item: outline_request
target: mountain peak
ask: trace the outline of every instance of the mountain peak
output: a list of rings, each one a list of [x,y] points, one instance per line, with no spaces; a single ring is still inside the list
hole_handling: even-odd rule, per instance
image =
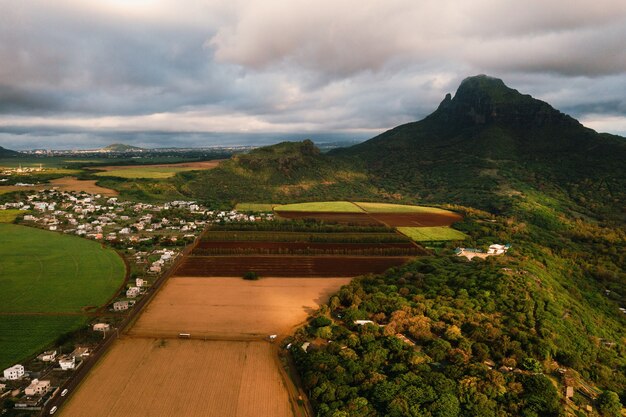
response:
[[[572,123],[574,120],[556,110],[545,102],[535,99],[529,95],[522,94],[506,85],[501,79],[482,74],[464,79],[461,83],[453,97],[448,93],[437,110],[428,118],[448,123],[452,123],[458,127],[466,127],[496,123],[530,126],[556,122],[563,123]]]

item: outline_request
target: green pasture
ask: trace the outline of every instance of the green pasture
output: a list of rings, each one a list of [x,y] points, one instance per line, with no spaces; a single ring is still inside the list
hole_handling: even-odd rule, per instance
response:
[[[445,213],[449,211],[441,209],[440,208],[423,206],[407,205],[384,203],[356,202],[355,204],[357,205],[367,212],[374,213]]]
[[[177,173],[187,171],[197,170],[200,168],[184,167],[156,167],[144,166],[146,167],[136,166],[138,167],[127,168],[123,168],[100,172],[99,172],[94,175],[101,177],[114,177],[130,179],[137,179],[141,178],[150,179],[163,179],[170,178],[176,175]]]
[[[468,237],[464,233],[446,226],[440,227],[397,227],[398,231],[402,233],[417,242],[438,241],[446,241],[463,240]]]
[[[29,315],[0,315],[0,369],[4,369],[32,355],[40,353],[56,341],[59,336],[77,329],[86,324],[88,317],[80,315],[64,316]]]
[[[328,202],[314,202],[290,204],[275,206],[274,209],[280,211],[291,211],[314,212],[327,212],[350,213],[361,213],[364,211],[352,203],[345,201],[332,201]]]
[[[238,203],[234,209],[238,211],[245,212],[272,212],[275,205],[270,203]]]
[[[0,258],[2,262],[0,270],[0,313],[53,312],[81,312],[83,308],[90,306],[101,306],[113,295],[123,282],[125,275],[125,266],[123,261],[114,250],[103,248],[99,243],[80,238],[12,224],[0,224]]]
[[[11,223],[21,214],[25,213],[25,211],[21,210],[12,209],[8,209],[6,210],[0,210],[0,223]]]

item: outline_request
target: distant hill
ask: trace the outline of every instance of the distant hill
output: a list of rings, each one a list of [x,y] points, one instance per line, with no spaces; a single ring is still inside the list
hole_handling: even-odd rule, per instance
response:
[[[0,146],[0,158],[9,158],[21,156],[19,152],[7,149]]]
[[[118,153],[129,152],[139,152],[145,150],[142,148],[133,146],[125,144],[112,144],[100,149],[100,151],[107,152],[114,152]]]
[[[246,154],[238,154],[221,164],[218,168],[208,171],[184,173],[177,177],[177,187],[185,194],[211,202],[221,203],[226,202],[232,203],[244,201],[279,202],[287,202],[300,201],[313,198],[319,199],[354,198],[374,195],[364,170],[351,161],[345,161],[323,154],[309,139],[301,142],[284,142],[274,145],[256,149]]]
[[[608,134],[599,134],[545,103],[508,87],[499,79],[481,75],[464,79],[453,98],[449,93],[435,112],[421,121],[399,126],[361,144],[331,152],[332,155],[350,160],[359,160],[367,166],[369,176],[376,188],[421,201],[458,203],[498,211],[504,210],[512,198],[532,189],[540,189],[563,196],[569,204],[583,210],[589,201],[594,201],[594,208],[613,207],[624,201],[625,183],[626,139]]]

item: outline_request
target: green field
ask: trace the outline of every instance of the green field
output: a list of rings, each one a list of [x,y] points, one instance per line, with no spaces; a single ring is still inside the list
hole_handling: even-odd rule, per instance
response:
[[[269,203],[238,203],[234,209],[238,211],[245,212],[272,212],[273,208],[276,205]]]
[[[41,352],[63,334],[76,330],[87,322],[87,317],[82,315],[66,316],[22,315],[0,315],[0,369],[4,369],[30,356]]]
[[[187,171],[197,170],[200,168],[182,167],[152,167],[148,166],[144,167],[138,166],[136,167],[115,169],[96,173],[95,175],[101,177],[114,177],[130,179],[137,179],[141,178],[152,179],[163,179],[175,176],[177,173]]]
[[[360,202],[356,202],[357,205],[367,212],[376,213],[444,213],[449,211],[434,207],[421,206],[407,205],[383,203]]]
[[[324,212],[359,213],[364,211],[349,201],[332,201],[330,202],[316,202],[304,203],[290,204],[275,206],[274,209],[280,211],[292,211],[315,212]]]
[[[0,312],[20,313],[29,312],[81,312],[85,306],[100,306],[108,300],[122,284],[125,274],[125,266],[123,261],[112,249],[103,249],[99,243],[84,239],[11,224],[0,224],[0,257],[2,264],[0,271]]]
[[[445,226],[443,227],[398,227],[398,232],[399,231],[417,242],[438,241],[463,240],[467,238],[467,235],[457,230]]]
[[[0,210],[0,223],[11,223],[21,214],[25,213],[25,211],[21,210],[12,209],[8,209],[6,210]]]

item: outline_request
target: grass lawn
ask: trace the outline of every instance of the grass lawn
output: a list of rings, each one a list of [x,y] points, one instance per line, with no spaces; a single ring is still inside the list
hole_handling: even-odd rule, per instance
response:
[[[380,203],[358,202],[356,204],[366,211],[373,213],[443,213],[449,211],[438,208],[424,206],[404,205],[398,204]]]
[[[12,223],[17,217],[17,216],[26,212],[22,210],[10,209],[6,209],[8,210],[0,210],[0,223]]]
[[[463,232],[444,226],[442,227],[398,227],[398,232],[399,231],[417,242],[436,241],[459,240],[463,240],[468,237]]]
[[[247,212],[272,212],[273,208],[276,205],[269,203],[238,203],[234,209],[238,211]]]
[[[318,202],[302,203],[281,205],[275,207],[275,210],[282,211],[292,211],[315,212],[326,212],[359,213],[364,211],[349,201],[333,201],[331,202]]]
[[[48,346],[55,342],[59,336],[79,328],[87,323],[88,318],[84,316],[38,316],[16,315],[0,315],[0,369],[4,369],[34,354],[40,353]]]
[[[123,261],[114,250],[103,248],[99,243],[80,238],[12,224],[0,224],[0,257],[1,261],[0,276],[0,312],[22,313],[27,312],[81,312],[85,306],[101,306],[111,297],[123,282],[125,275],[125,266]]]
[[[147,167],[135,166],[137,167],[115,169],[96,173],[95,176],[106,177],[115,177],[133,179],[141,178],[156,179],[163,179],[172,177],[179,172],[197,170],[200,168],[184,167],[155,167],[145,166]]]

